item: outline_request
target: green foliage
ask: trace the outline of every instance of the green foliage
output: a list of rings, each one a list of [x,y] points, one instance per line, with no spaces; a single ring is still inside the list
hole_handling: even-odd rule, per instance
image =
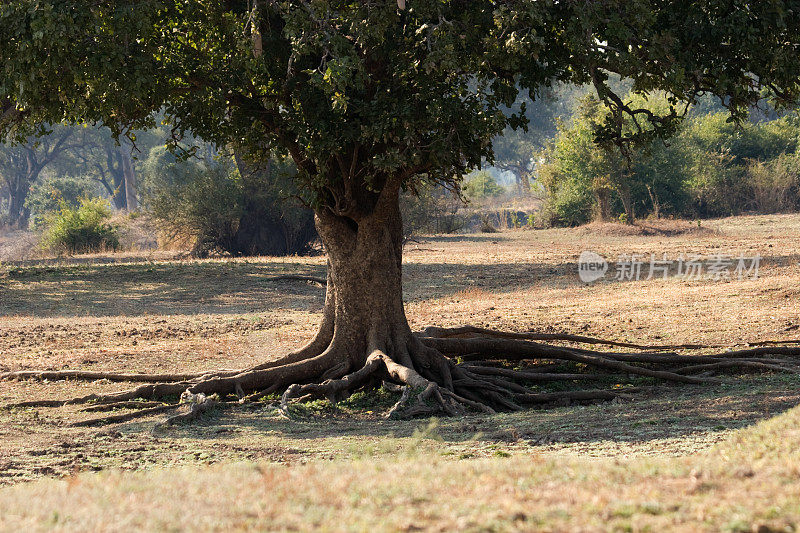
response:
[[[555,164],[540,167],[538,178],[545,195],[545,203],[542,210],[542,218],[547,225],[566,226],[575,226],[583,224],[591,220],[594,207],[591,183],[584,181],[585,175],[564,173]]]
[[[571,226],[582,224],[589,221],[599,202],[597,198],[608,194],[612,187],[612,176],[619,171],[619,156],[599,146],[595,142],[593,131],[600,107],[595,99],[585,99],[578,114],[571,125],[563,124],[559,125],[558,132],[551,145],[542,154],[544,162],[539,169],[538,178],[545,195],[544,218],[548,224]]]
[[[689,122],[677,140],[684,149],[689,160],[690,174],[686,182],[686,187],[692,203],[686,214],[690,212],[700,216],[725,216],[740,213],[748,209],[773,209],[754,200],[756,195],[765,200],[764,187],[766,183],[763,172],[767,167],[756,177],[749,169],[755,169],[752,162],[766,162],[779,158],[785,153],[793,153],[797,150],[799,130],[796,117],[788,116],[769,122],[749,123],[738,126],[729,122],[726,113],[698,117]],[[750,181],[755,176],[758,183]]]
[[[762,99],[765,91],[778,96],[777,104],[796,102],[800,93],[800,56],[796,53],[800,28],[797,1],[756,2],[733,0],[721,8],[710,2],[656,3],[644,0],[601,2],[546,2],[522,0],[507,2],[448,2],[417,0],[400,9],[396,2],[293,1],[243,2],[156,0],[80,3],[51,0],[10,0],[0,4],[0,54],[4,67],[0,73],[1,130],[22,139],[40,124],[64,121],[102,122],[116,133],[155,126],[154,113],[162,110],[176,137],[192,132],[221,147],[231,145],[264,160],[266,151],[295,160],[297,188],[314,207],[334,207],[354,186],[359,193],[358,212],[371,212],[377,192],[394,179],[410,190],[422,180],[457,182],[465,172],[495,158],[492,140],[506,128],[525,125],[525,108],[510,114],[521,88],[538,94],[556,82],[595,85],[599,99],[608,105],[591,129],[600,141],[625,148],[676,131],[683,102],[692,101],[700,91],[724,96],[736,119],[746,119],[750,105]],[[625,77],[635,95],[668,91],[666,106],[653,114],[616,98],[614,79]]]
[[[144,205],[170,236],[190,236],[195,239],[194,253],[203,256],[216,251],[236,255],[283,255],[307,251],[310,241],[315,237],[311,215],[286,199],[292,192],[291,177],[295,171],[290,164],[274,160],[268,162],[267,177],[261,175],[264,169],[246,169],[244,175],[230,157],[220,157],[213,161],[182,160],[163,148],[154,148],[142,168]]]
[[[726,216],[753,209],[762,212],[791,209],[796,203],[792,158],[784,158],[783,154],[796,152],[800,132],[796,117],[788,116],[769,121],[737,125],[731,121],[729,113],[696,114],[666,143],[659,140],[629,148],[630,161],[626,161],[619,153],[597,143],[594,131],[604,113],[597,99],[586,98],[570,124],[561,126],[552,143],[542,154],[544,163],[539,169],[538,178],[544,193],[545,203],[543,212],[546,223],[553,225],[573,225],[585,223],[593,218],[631,223],[636,217],[645,215],[695,217]],[[630,101],[642,108],[660,114],[669,100],[656,98],[645,101],[635,95],[629,95]],[[626,128],[635,128],[630,122]]]
[[[111,211],[107,201],[100,198],[82,198],[77,206],[72,206],[64,200],[60,201],[58,212],[54,213],[47,217],[42,241],[43,245],[55,250],[71,253],[84,253],[119,248],[119,241],[116,225],[110,223]]]
[[[466,182],[463,188],[463,192],[466,198],[473,201],[479,202],[486,199],[498,197],[505,193],[505,188],[498,184],[493,176],[487,171],[480,171],[472,174],[466,178]]]
[[[26,207],[31,211],[31,220],[34,227],[41,226],[49,215],[60,210],[63,202],[70,207],[78,207],[82,199],[97,196],[98,192],[97,183],[87,178],[80,176],[76,177],[70,176],[48,176],[47,178],[36,183],[32,187],[26,202]]]
[[[774,158],[783,153],[796,151],[800,134],[796,117],[792,115],[766,122],[736,124],[730,121],[730,114],[725,111],[694,118],[687,126],[681,136],[702,152],[730,155],[732,164],[741,164],[750,159],[765,161]]]

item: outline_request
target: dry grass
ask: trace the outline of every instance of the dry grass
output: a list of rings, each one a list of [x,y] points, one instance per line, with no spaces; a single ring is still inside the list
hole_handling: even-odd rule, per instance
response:
[[[43,256],[39,243],[39,238],[35,233],[28,231],[21,230],[7,231],[0,229],[0,261],[25,260],[37,258]]]
[[[667,236],[690,235],[706,235],[713,234],[715,230],[699,221],[693,222],[685,220],[660,219],[652,220],[639,220],[632,224],[628,224],[609,222],[593,222],[583,226],[576,231],[580,234],[585,235],[616,236]]]
[[[253,530],[396,531],[423,530],[516,531],[520,530],[581,531],[793,531],[800,520],[800,452],[795,444],[800,437],[800,407],[735,435],[700,456],[677,458],[596,459],[555,457],[542,454],[501,454],[489,459],[445,460],[417,445],[391,458],[287,466],[249,463],[202,468],[160,469],[144,474],[105,473],[23,485],[0,491],[0,525],[9,530],[118,531],[143,530]],[[419,442],[436,436],[430,432],[417,436]]]
[[[0,410],[0,484],[14,484],[42,477],[65,477],[66,481],[27,485],[0,492],[0,530],[23,524],[70,529],[182,529],[190,523],[215,528],[265,529],[268,519],[285,528],[316,523],[330,528],[529,529],[664,529],[741,529],[756,524],[796,523],[798,511],[795,452],[771,451],[758,463],[771,438],[787,442],[795,430],[776,422],[760,441],[747,441],[740,463],[754,466],[755,475],[725,473],[737,431],[800,403],[800,388],[795,376],[730,377],[713,388],[665,387],[628,403],[562,407],[512,414],[443,420],[433,429],[420,422],[391,422],[380,419],[388,399],[357,398],[337,413],[321,402],[287,421],[268,407],[220,412],[199,423],[150,435],[156,417],[101,430],[64,427],[66,423],[90,416],[73,408]],[[738,217],[702,223],[711,231],[618,236],[583,230],[512,231],[489,235],[431,236],[406,248],[404,273],[408,314],[413,326],[474,324],[509,329],[578,333],[646,343],[702,343],[732,345],[800,337],[800,215]],[[285,273],[323,274],[324,258],[182,261],[169,254],[128,255],[90,256],[5,266],[0,273],[0,370],[78,368],[160,372],[242,367],[280,355],[311,336],[319,319],[324,291],[309,284],[264,281],[264,276]],[[586,248],[610,258],[630,254],[760,255],[764,258],[758,280],[659,280],[581,284],[576,274],[576,257]],[[0,382],[0,404],[36,398],[66,398],[94,391],[120,390],[124,384]],[[141,476],[72,476],[78,472],[113,469],[145,471]],[[160,471],[165,466],[194,466],[220,462],[215,468]],[[34,497],[43,498],[22,515],[16,503]],[[119,518],[119,522],[97,522],[102,507]],[[240,461],[258,462],[259,467],[228,465]],[[168,490],[181,497],[159,501]],[[797,412],[780,419],[797,424]],[[441,489],[451,504],[442,508]],[[743,502],[744,489],[755,495]]]

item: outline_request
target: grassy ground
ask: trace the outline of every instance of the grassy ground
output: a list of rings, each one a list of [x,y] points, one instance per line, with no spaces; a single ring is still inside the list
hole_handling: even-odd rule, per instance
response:
[[[770,448],[770,438],[789,447],[800,417],[794,410],[760,427],[752,425],[800,403],[800,381],[794,376],[730,376],[714,387],[664,386],[628,401],[590,406],[566,405],[518,413],[430,421],[392,422],[381,419],[393,397],[355,397],[336,410],[321,402],[284,419],[268,405],[216,413],[196,424],[150,433],[159,417],[98,429],[69,428],[65,424],[95,415],[72,408],[0,410],[0,484],[20,485],[0,491],[0,528],[32,523],[42,528],[57,524],[67,529],[114,529],[115,522],[98,522],[101,510],[120,505],[118,529],[182,527],[196,519],[211,527],[263,528],[266,519],[290,529],[304,519],[338,529],[391,525],[395,528],[604,529],[679,526],[686,530],[800,525],[796,451]],[[656,224],[635,232],[613,226],[427,238],[406,248],[404,273],[408,316],[413,326],[475,324],[514,330],[566,332],[648,343],[700,343],[732,345],[800,337],[800,215],[727,218],[702,224]],[[324,258],[195,261],[143,260],[115,264],[99,256],[44,264],[4,265],[0,280],[0,371],[40,368],[158,372],[243,367],[275,357],[311,337],[319,319],[324,291],[310,284],[265,281],[263,276],[284,273],[323,274]],[[577,278],[575,260],[587,248],[610,258],[631,254],[762,255],[758,280],[680,280],[604,281],[585,286]],[[123,389],[127,385],[99,382],[0,382],[0,405],[30,399],[58,398]],[[141,471],[129,476],[105,472],[98,478],[80,472],[111,469]],[[181,509],[159,499],[172,493],[186,497]],[[40,477],[64,477],[62,482],[19,483]],[[21,512],[18,503],[33,497],[42,502]],[[133,508],[149,510],[142,518],[126,514]]]
[[[800,407],[736,434],[699,456],[618,458],[557,457],[546,453],[503,453],[491,458],[452,460],[431,452],[425,441],[437,435],[429,431],[415,440],[413,445],[387,458],[365,457],[351,461],[315,462],[290,466],[262,463],[242,463],[128,474],[113,472],[21,485],[0,491],[0,525],[10,531],[55,530],[94,531],[237,530],[412,531],[416,530],[513,531],[525,530],[574,531],[708,531],[763,532],[794,531],[800,520],[800,452],[795,444],[800,437]]]

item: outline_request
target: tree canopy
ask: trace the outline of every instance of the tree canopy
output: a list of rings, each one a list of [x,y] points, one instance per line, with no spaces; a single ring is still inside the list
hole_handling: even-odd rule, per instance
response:
[[[490,140],[508,125],[521,126],[520,116],[502,113],[514,104],[518,89],[539,92],[555,80],[593,84],[612,110],[598,134],[613,140],[670,131],[683,110],[679,104],[703,93],[719,94],[738,118],[767,90],[786,103],[798,99],[798,2],[760,2],[708,0],[698,2],[606,1],[510,1],[504,2],[410,1],[400,10],[396,2],[298,1],[240,1],[100,0],[87,3],[62,0],[12,0],[0,6],[0,53],[4,62],[0,83],[4,130],[22,134],[24,125],[70,121],[99,121],[118,132],[152,125],[153,113],[163,109],[176,137],[191,131],[220,144],[238,143],[252,153],[270,147],[293,157],[315,203],[342,203],[349,169],[358,170],[369,188],[378,188],[387,174],[401,173],[406,181],[425,174],[437,178],[455,175],[494,157]],[[664,116],[627,104],[608,87],[609,72],[632,79],[634,93],[662,89],[671,93],[671,110]],[[629,135],[622,131],[622,114],[636,117],[637,130]]]

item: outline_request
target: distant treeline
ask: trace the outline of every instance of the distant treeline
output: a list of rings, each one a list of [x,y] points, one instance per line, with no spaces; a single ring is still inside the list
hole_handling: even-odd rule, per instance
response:
[[[797,210],[800,206],[800,157],[797,153],[800,125],[797,115],[793,113],[778,117],[773,113],[755,114],[755,120],[742,124],[731,123],[728,112],[691,113],[674,137],[635,147],[626,159],[616,147],[604,147],[594,143],[594,131],[602,111],[597,100],[589,97],[583,99],[572,119],[562,124],[547,148],[538,155],[537,185],[544,201],[541,218],[549,225],[579,225],[594,219],[633,222],[637,217],[662,216],[689,218],[717,217],[747,213],[770,213]],[[668,105],[666,99],[639,102],[654,109]]]

